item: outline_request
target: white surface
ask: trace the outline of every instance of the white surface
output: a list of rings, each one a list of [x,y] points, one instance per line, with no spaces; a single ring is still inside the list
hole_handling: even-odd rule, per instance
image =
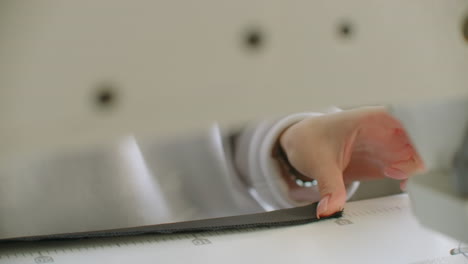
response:
[[[441,170],[437,171],[433,171],[414,177],[409,181],[407,189],[411,199],[412,208],[414,213],[422,224],[427,227],[463,241],[468,242],[468,197],[464,197],[457,194],[452,187],[450,177],[453,170]]]
[[[42,255],[43,260],[50,256],[56,264],[101,263],[306,263],[468,263],[463,256],[450,256],[449,251],[458,246],[458,242],[444,236],[422,228],[411,215],[407,194],[348,203],[344,218],[353,222],[348,225],[338,225],[336,219],[298,226],[255,230],[156,236],[143,236],[131,238],[110,239],[70,242],[37,243],[22,245],[2,245],[0,252],[0,263],[34,263],[34,259]],[[195,236],[199,239],[208,239],[209,243],[202,245],[194,245]]]
[[[449,100],[429,102],[403,106],[397,105],[392,109],[392,113],[401,120],[415,147],[423,160],[426,170],[423,174],[411,178],[408,184],[408,190],[416,216],[426,226],[462,240],[468,241],[468,198],[462,198],[457,189],[463,189],[462,180],[454,180],[454,157],[461,147],[467,130],[468,118],[468,97],[460,97]]]
[[[0,164],[16,154],[26,155],[39,151],[113,141],[134,132],[159,137],[205,127],[215,120],[227,125],[269,115],[314,110],[324,106],[423,101],[467,94],[468,50],[460,26],[466,15],[468,2],[464,0],[313,0],[246,0],[230,1],[208,0],[193,1],[171,0],[145,1],[110,0],[45,0],[41,1],[3,0],[0,5],[0,120],[2,135],[0,139]],[[118,100],[115,108],[105,111],[97,111],[94,101],[98,85],[104,82],[115,84]],[[251,52],[243,47],[243,34],[251,27],[260,29],[265,37],[265,47],[257,52]],[[338,26],[345,22],[352,24],[352,36],[341,39]]]

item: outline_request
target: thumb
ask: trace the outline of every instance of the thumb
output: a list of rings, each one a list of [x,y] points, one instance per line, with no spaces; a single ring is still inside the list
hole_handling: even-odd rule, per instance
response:
[[[333,164],[334,163],[324,164],[323,163],[319,166],[314,166],[315,170],[308,174],[314,177],[313,178],[317,180],[321,199],[317,207],[317,218],[328,216],[342,210],[346,201],[346,190],[345,185],[343,179],[342,172],[337,165]]]

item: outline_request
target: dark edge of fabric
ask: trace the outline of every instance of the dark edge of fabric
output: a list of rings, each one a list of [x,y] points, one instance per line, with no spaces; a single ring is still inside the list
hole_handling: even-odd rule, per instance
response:
[[[332,218],[338,218],[342,216],[342,212],[338,212],[330,216],[317,219],[316,212],[317,202],[310,205],[261,213],[215,218],[165,224],[129,228],[75,233],[57,234],[5,239],[1,239],[0,243],[11,242],[31,242],[47,240],[69,240],[113,237],[119,237],[139,235],[184,233],[195,232],[204,232],[237,229],[269,227],[276,227],[305,224]]]

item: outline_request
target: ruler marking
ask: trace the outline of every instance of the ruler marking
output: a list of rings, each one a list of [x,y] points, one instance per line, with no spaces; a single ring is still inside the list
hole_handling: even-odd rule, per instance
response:
[[[259,228],[248,228],[244,230],[213,230],[206,232],[199,232],[179,234],[156,235],[113,238],[101,238],[79,241],[66,241],[59,244],[55,242],[37,242],[20,247],[24,248],[13,249],[7,254],[0,254],[0,259],[5,260],[7,263],[6,259],[34,257],[41,256],[46,256],[56,254],[67,254],[75,252],[83,253],[85,251],[95,250],[97,251],[110,248],[121,248],[126,246],[150,244],[154,245],[166,241],[179,241],[188,239],[192,240],[194,238],[202,238],[212,236],[219,236],[231,234],[239,234],[251,231],[255,231]]]

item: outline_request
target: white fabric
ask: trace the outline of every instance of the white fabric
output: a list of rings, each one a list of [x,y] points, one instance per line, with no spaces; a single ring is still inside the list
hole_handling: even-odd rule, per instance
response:
[[[289,126],[309,116],[320,115],[316,113],[294,114],[278,120],[267,120],[253,124],[241,132],[236,144],[215,125],[207,131],[179,136],[159,142],[146,141],[142,138],[130,137],[108,145],[101,145],[81,151],[71,152],[40,153],[21,163],[14,163],[7,167],[0,168],[1,185],[0,192],[5,199],[0,199],[0,212],[2,216],[0,238],[26,237],[135,227],[256,213],[301,205],[290,199],[276,163],[271,157],[273,148],[281,132]],[[355,188],[347,189],[350,196]]]

